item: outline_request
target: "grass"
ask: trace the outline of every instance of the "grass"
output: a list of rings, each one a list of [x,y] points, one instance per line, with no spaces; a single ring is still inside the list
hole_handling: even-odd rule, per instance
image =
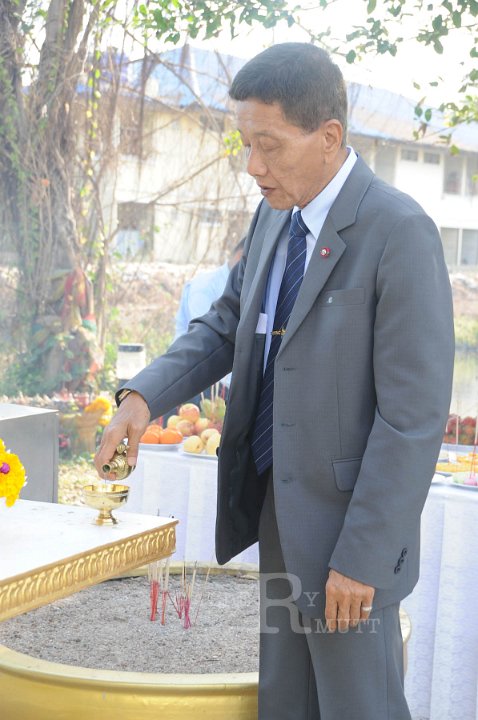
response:
[[[81,491],[84,486],[98,481],[99,478],[93,463],[93,456],[81,455],[68,460],[64,460],[59,462],[58,487],[58,502],[63,504],[82,505]]]
[[[467,350],[478,351],[478,317],[460,315],[462,316],[456,316],[454,321],[455,331],[455,338],[456,348],[460,350]]]

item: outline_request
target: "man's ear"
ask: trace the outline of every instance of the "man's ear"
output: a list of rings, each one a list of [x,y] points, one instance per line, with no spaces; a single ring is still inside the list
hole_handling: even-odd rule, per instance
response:
[[[322,127],[324,148],[326,155],[331,160],[335,159],[335,156],[342,146],[343,130],[341,123],[335,119],[331,119],[324,122]]]

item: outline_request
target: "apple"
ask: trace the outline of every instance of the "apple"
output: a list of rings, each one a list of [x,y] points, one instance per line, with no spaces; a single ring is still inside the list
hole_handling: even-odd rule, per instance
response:
[[[187,437],[183,444],[183,448],[185,452],[188,452],[196,454],[200,454],[203,450],[204,446],[200,437],[196,435],[191,436]]]
[[[178,415],[172,415],[168,418],[167,423],[167,427],[170,428],[175,428],[177,424],[181,419],[182,418]]]
[[[201,435],[201,433],[210,427],[210,420],[207,418],[202,418],[200,417],[194,424],[194,428],[197,435]]]
[[[174,428],[179,431],[185,437],[194,435],[194,424],[185,419],[180,419]]]
[[[206,444],[210,437],[214,435],[219,434],[217,430],[214,428],[207,428],[201,433],[200,437],[204,444]]]
[[[217,433],[209,437],[206,444],[206,453],[209,455],[217,455],[216,451],[220,444],[221,438],[221,434]]]
[[[181,418],[190,422],[191,423],[195,423],[199,419],[200,415],[200,411],[198,406],[192,403],[186,403],[179,408],[179,414]]]

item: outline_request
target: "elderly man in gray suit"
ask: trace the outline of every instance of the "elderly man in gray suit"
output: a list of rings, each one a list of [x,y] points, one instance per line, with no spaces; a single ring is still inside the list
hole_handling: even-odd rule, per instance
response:
[[[433,222],[414,200],[378,179],[345,141],[347,106],[342,74],[324,51],[307,44],[287,43],[269,48],[248,62],[235,77],[230,93],[237,105],[238,126],[248,157],[248,172],[254,177],[264,197],[252,221],[241,262],[231,272],[224,294],[169,350],[127,384],[118,394],[119,410],[105,434],[96,460],[99,469],[125,435],[130,442],[129,463],[136,463],[138,440],[150,418],[160,415],[234,370],[219,456],[216,549],[218,561],[223,564],[259,538],[261,589],[259,719],[269,720],[410,720],[404,693],[399,603],[413,588],[418,578],[420,517],[432,477],[449,408],[454,351],[451,292],[439,235]]]

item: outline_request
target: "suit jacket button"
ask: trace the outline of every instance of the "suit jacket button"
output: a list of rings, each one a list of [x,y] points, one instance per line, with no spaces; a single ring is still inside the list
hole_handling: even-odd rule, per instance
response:
[[[404,558],[406,557],[408,551],[407,548],[403,548],[401,552],[401,557]]]
[[[401,571],[401,567],[402,566],[398,565],[394,568],[394,573],[397,574]]]

